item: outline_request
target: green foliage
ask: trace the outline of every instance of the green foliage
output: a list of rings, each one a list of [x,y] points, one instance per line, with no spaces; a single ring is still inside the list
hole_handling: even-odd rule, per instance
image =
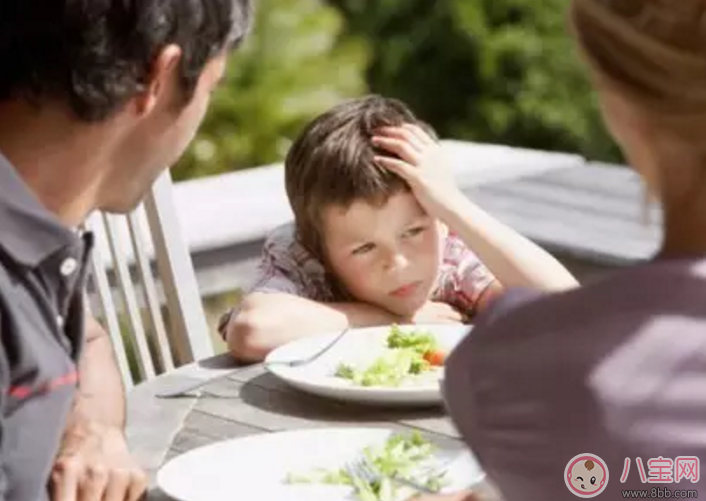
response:
[[[561,0],[548,0],[531,6],[518,0],[471,2],[454,0],[455,12],[468,31],[477,30],[482,33],[483,43],[478,54],[483,82],[481,95],[475,99],[474,105],[479,111],[478,118],[472,126],[466,128],[468,135],[484,140],[529,147],[582,153],[588,157],[614,161],[619,158],[615,147],[604,128],[595,96],[573,40],[569,37],[566,16],[567,1]],[[483,17],[473,10],[483,10]]]
[[[223,88],[217,91],[201,132],[174,174],[179,179],[213,174],[281,161],[295,135],[310,119],[344,99],[372,92],[402,99],[423,119],[432,124],[443,137],[579,153],[596,160],[621,161],[620,154],[604,128],[593,91],[568,30],[565,0],[530,1],[510,0],[259,0],[256,26],[244,46],[232,56]]]
[[[367,74],[369,85],[373,91],[405,100],[423,118],[434,125],[442,136],[543,149],[578,152],[592,158],[618,161],[618,152],[603,126],[596,101],[568,30],[566,15],[567,2],[560,0],[529,2],[518,0],[383,0],[328,0],[348,17],[348,33],[370,39],[376,50]]]
[[[198,136],[174,172],[175,178],[182,179],[218,173],[280,161],[287,150],[291,140],[309,120],[345,98],[366,92],[362,69],[367,65],[368,55],[367,43],[355,37],[340,37],[345,21],[338,11],[315,0],[259,0],[255,27],[244,45],[231,56],[224,85],[214,94],[211,107]]]

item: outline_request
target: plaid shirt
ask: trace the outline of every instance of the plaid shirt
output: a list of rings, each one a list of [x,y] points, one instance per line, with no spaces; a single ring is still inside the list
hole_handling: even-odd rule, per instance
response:
[[[281,226],[272,231],[265,242],[256,281],[245,293],[264,292],[290,294],[320,302],[333,302],[345,300],[337,292],[328,278],[324,266],[301,245],[296,237],[294,224],[290,223]],[[496,279],[493,275],[455,234],[449,234],[444,237],[439,273],[430,300],[450,304],[468,316],[472,316],[481,295]],[[219,330],[222,334],[234,309],[224,315],[219,324]]]

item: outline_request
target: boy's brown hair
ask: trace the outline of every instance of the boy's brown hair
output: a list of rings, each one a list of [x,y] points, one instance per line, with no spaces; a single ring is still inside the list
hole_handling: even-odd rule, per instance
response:
[[[346,102],[335,107],[317,118],[306,127],[293,144],[285,160],[285,182],[288,199],[294,214],[298,237],[303,245],[318,258],[325,262],[320,216],[324,208],[335,205],[346,208],[358,200],[382,206],[393,195],[409,188],[402,179],[374,162],[375,154],[389,154],[374,147],[371,140],[377,127],[396,126],[406,123],[417,124],[436,139],[434,131],[426,124],[417,119],[409,108],[398,100],[372,95]]]

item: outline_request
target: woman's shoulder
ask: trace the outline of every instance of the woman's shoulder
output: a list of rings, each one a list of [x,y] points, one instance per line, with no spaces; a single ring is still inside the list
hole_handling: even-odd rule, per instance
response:
[[[550,445],[557,436],[572,436],[574,424],[596,418],[592,430],[600,429],[605,443],[621,439],[626,446],[656,443],[657,439],[635,423],[659,417],[668,429],[682,419],[676,406],[667,413],[661,404],[674,398],[693,381],[695,367],[704,367],[698,360],[706,347],[706,260],[683,260],[651,263],[620,272],[577,289],[558,294],[540,296],[516,295],[514,304],[492,317],[483,316],[470,333],[447,359],[446,391],[457,423],[468,423],[467,434],[478,435],[478,426],[498,422],[497,416],[515,416],[519,422],[543,423],[541,431]],[[464,403],[484,402],[482,418],[472,415],[481,407]],[[509,413],[508,409],[523,409],[537,414],[529,419],[522,411]],[[701,399],[699,404],[706,412],[706,400]],[[608,414],[611,422],[599,423]]]
[[[569,370],[593,371],[609,359],[619,359],[626,364],[636,352],[655,357],[655,367],[660,366],[663,355],[673,353],[675,335],[684,343],[706,344],[706,301],[706,260],[651,263],[622,271],[579,288],[555,294],[542,294],[524,291],[510,291],[478,316],[470,334],[457,348],[448,363],[452,367],[466,366],[482,372],[492,367],[497,371],[529,378],[535,370],[559,376]],[[626,352],[629,356],[627,361],[623,356]]]
[[[632,314],[640,315],[645,312],[658,313],[664,309],[671,309],[676,305],[701,305],[701,300],[706,294],[706,259],[655,261],[611,273],[605,276],[588,281],[579,287],[561,292],[549,294],[525,289],[510,289],[490,307],[487,317],[491,323],[512,314],[525,318],[533,316],[536,323],[557,324],[566,327],[578,318],[598,315],[605,319],[616,313],[622,317]]]

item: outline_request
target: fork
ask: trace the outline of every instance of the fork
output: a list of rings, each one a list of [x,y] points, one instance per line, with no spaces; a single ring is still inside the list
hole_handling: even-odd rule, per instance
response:
[[[284,365],[290,367],[300,367],[309,364],[320,357],[331,349],[340,339],[344,337],[351,328],[347,327],[341,331],[332,341],[317,352],[305,358],[292,360],[274,360],[269,362],[265,362],[265,367],[268,367],[272,365]]]
[[[178,397],[196,390],[212,382],[216,379],[233,375],[243,370],[243,366],[217,376],[197,381],[191,381],[175,389],[174,388],[161,391],[155,394],[160,398],[171,398]],[[290,367],[298,367],[306,365],[317,359],[332,348],[350,329],[350,327],[346,327],[328,344],[317,352],[307,357],[301,359],[285,361],[276,361],[265,362],[265,367],[276,365],[284,365]]]
[[[378,483],[383,479],[383,475],[380,474],[378,470],[367,457],[363,456],[347,464],[345,467],[346,472],[352,477],[356,477],[361,479],[368,484]],[[414,481],[395,475],[385,477],[396,483],[412,488],[419,492],[430,494],[435,494],[438,492]]]

